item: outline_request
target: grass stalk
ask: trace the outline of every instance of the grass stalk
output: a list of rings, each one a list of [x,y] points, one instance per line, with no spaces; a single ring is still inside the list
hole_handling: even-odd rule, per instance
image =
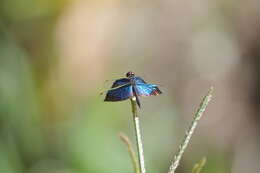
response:
[[[125,134],[121,133],[120,132],[119,136],[122,141],[126,144],[130,157],[131,158],[134,170],[134,173],[140,173],[140,169],[137,157],[135,152],[133,148],[133,146],[130,140]]]
[[[139,165],[141,172],[141,173],[145,173],[146,172],[145,167],[144,156],[142,140],[140,125],[139,117],[137,113],[137,105],[136,98],[134,97],[130,99],[131,101],[132,110],[133,116],[133,120],[135,129],[135,133],[137,145],[137,149]]]
[[[176,155],[175,154],[174,159],[172,162],[170,166],[169,171],[168,173],[174,173],[178,166],[184,152],[186,148],[187,147],[190,140],[198,123],[198,122],[202,116],[205,111],[206,108],[212,97],[213,87],[211,87],[209,91],[205,97],[203,99],[197,111],[194,116],[193,120],[191,123],[191,124],[186,132],[185,136],[183,140],[180,145]]]
[[[206,158],[204,158],[206,157],[202,158],[202,160],[195,164],[193,168],[191,173],[200,173],[205,165],[206,163]]]

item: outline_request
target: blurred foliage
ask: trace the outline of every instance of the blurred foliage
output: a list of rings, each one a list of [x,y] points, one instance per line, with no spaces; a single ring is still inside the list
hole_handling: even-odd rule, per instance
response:
[[[204,166],[205,166],[206,162],[206,160],[205,156],[202,160],[195,164],[193,168],[191,173],[200,173]]]
[[[57,78],[59,59],[54,37],[60,17],[69,7],[73,6],[75,2],[68,0],[1,0],[0,5],[0,171],[6,173],[116,173],[133,173],[131,162],[124,145],[119,139],[117,135],[120,131],[124,131],[133,139],[131,114],[129,101],[115,104],[103,104],[103,96],[98,96],[98,89],[92,89],[92,93],[84,95],[82,100],[68,94],[68,88],[60,83]],[[167,172],[170,159],[179,142],[177,132],[177,111],[175,105],[167,103],[175,99],[164,96],[164,101],[144,100],[144,104],[153,106],[142,111],[141,120],[144,126],[144,143],[148,173]],[[212,151],[209,155],[204,171],[210,173],[229,172],[230,164],[224,153],[216,153]],[[181,164],[180,173],[189,170]],[[133,46],[142,47],[137,44],[138,40],[133,39]],[[147,65],[140,58],[140,67]],[[119,36],[115,34],[114,36],[116,41]],[[161,70],[169,70],[161,66]],[[131,34],[136,35],[137,29]],[[140,24],[142,30],[146,27]],[[108,61],[104,59],[105,65]],[[159,103],[161,107],[157,109]]]
[[[30,0],[2,0],[1,3],[0,9],[1,15],[5,21],[9,23],[14,22],[35,21],[41,19],[55,17],[65,6],[68,2],[68,0],[36,0],[38,1]]]

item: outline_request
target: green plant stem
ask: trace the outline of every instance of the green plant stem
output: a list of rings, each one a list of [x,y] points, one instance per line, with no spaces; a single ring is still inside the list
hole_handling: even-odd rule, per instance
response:
[[[202,160],[195,164],[193,168],[191,173],[200,173],[204,166],[205,166],[206,162],[206,160],[205,156]]]
[[[141,173],[145,173],[146,171],[145,172],[145,167],[143,147],[141,136],[141,132],[140,127],[139,117],[137,113],[137,105],[136,98],[134,97],[130,99],[131,101],[133,117],[134,124],[135,128],[135,132],[137,145],[138,156],[140,171],[141,169]]]
[[[140,169],[137,157],[136,156],[135,152],[133,148],[133,146],[131,142],[127,136],[122,133],[120,133],[119,136],[122,141],[126,144],[129,154],[131,158],[134,169],[134,172],[136,173],[140,173]]]
[[[194,116],[193,120],[191,124],[186,132],[185,136],[183,140],[180,145],[176,155],[175,154],[174,159],[169,169],[169,172],[167,173],[174,173],[179,164],[179,163],[184,152],[191,138],[198,123],[198,122],[202,116],[207,106],[211,99],[213,90],[213,87],[211,87],[209,91],[205,97],[203,99],[197,111]]]

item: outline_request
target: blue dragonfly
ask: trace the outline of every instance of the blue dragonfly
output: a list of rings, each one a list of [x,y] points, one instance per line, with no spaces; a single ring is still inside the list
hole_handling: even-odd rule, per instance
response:
[[[141,107],[139,96],[149,96],[162,94],[162,92],[158,87],[157,85],[151,84],[146,83],[141,77],[136,77],[134,73],[130,71],[126,73],[126,78],[121,78],[116,80],[112,85],[110,90],[108,90],[105,98],[104,101],[111,101],[109,102],[121,101],[129,99],[135,97],[138,106]]]

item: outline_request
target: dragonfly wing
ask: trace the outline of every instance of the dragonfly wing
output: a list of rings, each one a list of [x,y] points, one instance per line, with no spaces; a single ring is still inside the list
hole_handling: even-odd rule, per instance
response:
[[[109,90],[108,91],[107,93],[104,101],[121,101],[131,98],[129,97],[133,97],[133,90],[131,85],[129,84],[118,88]]]
[[[130,83],[130,79],[126,78],[122,78],[117,80],[112,84],[111,88],[115,88],[121,86],[121,85],[125,85]]]
[[[137,95],[140,96],[145,96],[158,95],[162,93],[160,89],[156,86],[158,85],[148,84],[138,84],[136,85]]]
[[[136,84],[146,84],[146,82],[140,77],[134,77],[134,80]]]
[[[133,85],[133,94],[136,98],[136,102],[139,107],[140,109],[141,107],[141,105],[140,100],[138,94],[138,90],[136,86],[137,85]]]

